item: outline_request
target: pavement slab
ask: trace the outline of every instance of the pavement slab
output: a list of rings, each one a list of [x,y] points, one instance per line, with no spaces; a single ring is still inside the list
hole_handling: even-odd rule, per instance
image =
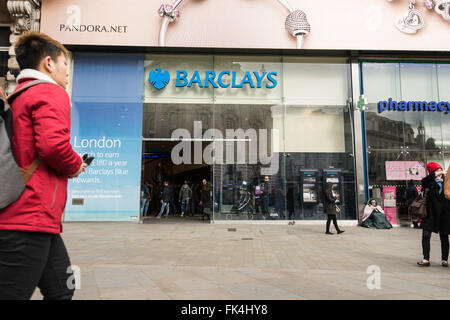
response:
[[[74,300],[119,299],[231,299],[299,299],[349,300],[450,299],[450,269],[440,266],[440,238],[434,235],[431,240],[431,268],[420,268],[415,263],[421,259],[421,230],[400,227],[388,230],[378,230],[347,226],[343,235],[324,235],[324,225],[294,225],[248,224],[168,223],[93,223],[76,222],[64,224],[63,237],[73,265],[81,269],[81,288],[75,291]],[[378,287],[369,288],[367,284],[374,267],[380,269],[379,280]],[[38,288],[31,299],[43,299]],[[233,227],[237,231],[228,231]]]

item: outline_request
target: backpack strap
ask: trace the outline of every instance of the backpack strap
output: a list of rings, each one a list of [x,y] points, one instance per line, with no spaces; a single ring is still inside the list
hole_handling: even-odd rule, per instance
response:
[[[27,169],[24,169],[19,167],[19,170],[21,173],[25,184],[29,183],[28,182],[31,178],[33,174],[41,163],[41,161],[40,159],[36,157],[31,164]]]
[[[5,99],[8,104],[5,104],[5,112],[8,108],[9,109],[8,103],[9,104],[22,93],[31,87],[36,85],[38,84],[47,83],[51,83],[51,82],[44,80],[34,80],[29,82],[20,88],[12,94]],[[19,171],[21,172],[25,185],[31,178],[31,177],[38,167],[40,165],[41,161],[38,157],[36,157],[31,164],[27,169],[24,169],[19,167]]]

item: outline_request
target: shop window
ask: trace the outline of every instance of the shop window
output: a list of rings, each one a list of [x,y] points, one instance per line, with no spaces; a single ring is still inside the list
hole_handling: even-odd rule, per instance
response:
[[[324,219],[324,215],[321,191],[324,180],[323,170],[334,170],[341,187],[342,197],[345,201],[342,208],[341,219],[356,219],[355,183],[353,149],[352,115],[347,105],[349,94],[349,66],[344,59],[315,60],[285,57],[146,55],[144,60],[144,120],[154,121],[154,128],[144,123],[143,128],[154,132],[152,141],[146,141],[146,150],[170,149],[174,146],[165,143],[176,127],[186,128],[192,134],[195,120],[201,122],[203,135],[209,128],[215,128],[223,134],[223,163],[203,163],[195,166],[181,165],[165,171],[174,173],[173,179],[187,177],[192,181],[197,181],[200,176],[208,176],[213,185],[214,219]],[[216,76],[224,71],[222,82],[238,84],[250,75],[254,85],[218,87],[184,86],[176,86],[177,73],[184,70],[191,78],[195,71],[204,79],[205,72],[215,72]],[[317,200],[313,205],[300,203],[302,182],[300,172],[307,169],[313,169],[320,173],[317,178]],[[155,89],[148,80],[151,71],[157,68],[168,71],[171,76],[170,83],[163,89]],[[267,197],[267,210],[263,215],[264,206],[254,192],[263,182],[265,175],[262,169],[266,169],[269,180],[266,191]],[[250,206],[235,213],[238,203],[245,203],[247,191],[250,193]],[[236,137],[225,136],[226,129],[235,129]],[[151,164],[144,170],[144,176],[151,178]],[[255,145],[257,153],[256,162],[249,155]],[[271,162],[261,161],[260,155],[264,152]],[[209,146],[209,141],[202,141],[203,151]],[[265,78],[258,80],[255,76],[255,72]],[[148,118],[147,114],[155,114],[155,119]],[[176,105],[176,115],[170,112]],[[272,81],[267,76],[268,72],[272,74]],[[265,132],[265,140],[259,140]],[[232,145],[230,151],[225,147]],[[269,170],[273,163],[273,172]],[[198,144],[197,139],[192,145]],[[231,158],[234,163],[228,163]]]
[[[369,184],[372,196],[380,195],[385,186],[395,187],[399,196],[409,179],[417,180],[418,185],[421,179],[426,173],[425,164],[432,161],[442,164],[446,163],[445,151],[450,143],[450,131],[446,122],[447,116],[440,112],[390,111],[378,112],[377,107],[379,101],[386,101],[390,98],[395,101],[448,101],[450,97],[447,89],[450,84],[450,64],[420,63],[363,63],[362,67],[364,88],[364,93],[369,103],[366,113],[366,136],[368,144],[368,160]],[[397,200],[397,213],[402,223],[409,223],[405,201]],[[411,174],[416,172],[418,167],[421,175]],[[378,126],[370,123],[377,122]]]

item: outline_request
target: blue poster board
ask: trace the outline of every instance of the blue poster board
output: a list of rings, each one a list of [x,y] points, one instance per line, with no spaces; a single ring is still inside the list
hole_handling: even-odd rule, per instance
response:
[[[64,221],[133,221],[139,219],[142,131],[143,56],[135,54],[103,54],[79,53],[74,55],[74,70],[71,121],[71,142],[74,150],[80,154],[87,153],[94,156],[94,160],[85,173],[69,181],[67,202]]]

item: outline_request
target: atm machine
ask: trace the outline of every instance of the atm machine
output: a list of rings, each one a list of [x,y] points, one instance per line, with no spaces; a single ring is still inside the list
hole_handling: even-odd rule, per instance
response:
[[[321,190],[319,182],[319,170],[303,170],[303,168],[300,172],[300,194],[299,192],[301,206],[302,206],[303,215],[306,219],[314,216],[317,212],[317,208],[319,203],[319,199]]]
[[[341,208],[341,212],[344,213],[345,211],[345,207],[344,209],[345,202],[343,188],[343,176],[341,170],[335,169],[325,169],[327,170],[323,170],[323,188],[325,189],[327,183],[332,183],[333,185],[333,191],[334,195],[338,195],[339,197],[339,202],[337,203],[340,207]]]

